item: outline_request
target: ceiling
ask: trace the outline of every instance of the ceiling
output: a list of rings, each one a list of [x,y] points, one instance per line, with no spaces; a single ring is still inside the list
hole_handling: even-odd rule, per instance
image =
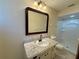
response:
[[[78,0],[41,0],[47,4],[45,5],[47,5],[57,10],[58,11],[63,10],[63,9],[68,7],[69,6],[73,4],[74,5],[75,5],[79,4],[78,2],[79,2]]]

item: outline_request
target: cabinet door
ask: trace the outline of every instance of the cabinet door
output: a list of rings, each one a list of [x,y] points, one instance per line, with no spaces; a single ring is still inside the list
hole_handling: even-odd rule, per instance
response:
[[[41,56],[40,59],[50,59],[48,55],[45,54]]]
[[[48,50],[41,55],[40,59],[52,59],[52,53],[50,48],[49,50]]]

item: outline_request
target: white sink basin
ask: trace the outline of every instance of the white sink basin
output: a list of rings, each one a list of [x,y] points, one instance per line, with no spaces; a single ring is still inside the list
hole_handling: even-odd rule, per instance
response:
[[[43,39],[40,43],[38,39],[36,42],[36,45],[42,47],[46,47],[50,44],[49,43],[47,40]]]

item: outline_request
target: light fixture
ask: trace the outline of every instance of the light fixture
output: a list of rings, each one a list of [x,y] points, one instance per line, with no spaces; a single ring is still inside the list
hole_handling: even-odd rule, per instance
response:
[[[47,6],[46,5],[45,3],[43,9],[46,9]]]
[[[44,9],[46,9],[46,6],[44,6]]]
[[[38,7],[41,8],[42,8],[42,1],[40,0],[38,3]]]
[[[38,2],[36,1],[34,1],[34,5],[37,6],[38,6]]]
[[[42,4],[40,4],[39,7],[42,8]]]
[[[40,8],[44,7],[42,8],[45,9],[46,9],[46,5],[43,1],[39,0],[41,1],[35,0],[34,3],[34,5],[39,7]]]

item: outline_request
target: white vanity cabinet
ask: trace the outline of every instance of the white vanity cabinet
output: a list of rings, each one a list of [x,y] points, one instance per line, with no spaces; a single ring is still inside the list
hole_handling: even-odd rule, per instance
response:
[[[53,59],[54,54],[55,54],[53,49],[51,48],[49,48],[49,49],[45,51],[34,57],[31,59]],[[53,53],[53,54],[52,55],[52,53]]]
[[[48,39],[44,39],[48,41],[46,42],[49,42],[49,45],[47,46],[37,46],[35,42],[32,42],[24,44],[25,52],[26,52],[26,56],[27,58],[25,59],[53,59],[53,58],[55,54],[54,45],[56,45],[56,42],[47,38]],[[42,45],[45,45],[45,41],[44,44]]]
[[[47,50],[39,55],[39,59],[52,59],[52,49],[51,48]]]

